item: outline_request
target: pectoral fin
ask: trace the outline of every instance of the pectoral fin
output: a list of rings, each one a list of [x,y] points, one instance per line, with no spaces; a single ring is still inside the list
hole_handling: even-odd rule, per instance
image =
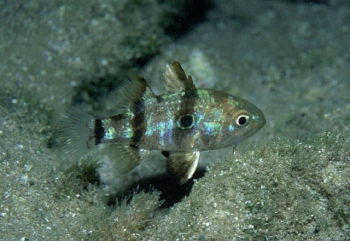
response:
[[[200,152],[174,152],[176,153],[168,152],[163,152],[163,155],[167,157],[168,158],[167,165],[167,169],[170,174],[174,176],[176,180],[178,180],[180,184],[184,184],[187,180],[191,178],[196,169],[198,162],[200,154]]]
[[[143,159],[149,152],[149,151],[141,149],[134,147],[127,146],[116,143],[109,143],[111,144],[106,144],[104,151],[107,155],[113,168],[120,174],[124,174],[130,171],[140,164]]]

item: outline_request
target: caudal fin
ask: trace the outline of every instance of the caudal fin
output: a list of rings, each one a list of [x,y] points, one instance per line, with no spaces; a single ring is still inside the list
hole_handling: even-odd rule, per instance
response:
[[[78,160],[82,157],[89,153],[96,145],[95,140],[94,128],[95,118],[80,108],[76,107],[69,107],[66,112],[63,116],[61,123],[61,127],[58,135],[59,141],[59,148],[61,153],[66,160],[66,158]]]

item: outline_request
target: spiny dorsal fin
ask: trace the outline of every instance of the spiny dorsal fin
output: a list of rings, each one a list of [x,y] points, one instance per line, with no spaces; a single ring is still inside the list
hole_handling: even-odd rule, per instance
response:
[[[107,102],[108,104],[106,108],[108,115],[108,117],[113,116],[124,113],[124,112],[128,111],[135,101],[142,99],[144,100],[155,97],[152,91],[143,77],[140,77],[135,74],[131,72],[126,74],[124,78],[116,84],[116,89],[111,95]]]
[[[128,146],[124,145],[120,143],[110,143],[108,144],[102,144],[104,145],[103,149],[104,153],[106,153],[112,166],[118,173],[123,174],[127,173],[133,169],[141,163],[143,159],[149,152],[148,150],[141,149]]]
[[[166,153],[166,155],[169,159],[167,161],[167,169],[170,174],[174,176],[174,177],[180,184],[184,184],[187,180],[191,178],[196,169],[198,163],[200,152],[196,151],[198,152],[184,152]]]
[[[164,74],[165,79],[166,83],[166,89],[167,93],[172,93],[179,92],[195,88],[195,86],[192,79],[190,75],[187,78],[184,71],[179,62],[174,61],[170,66],[168,65],[166,66],[166,70]]]

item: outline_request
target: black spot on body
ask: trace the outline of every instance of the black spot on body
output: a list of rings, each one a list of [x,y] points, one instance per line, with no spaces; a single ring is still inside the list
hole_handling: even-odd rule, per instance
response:
[[[185,91],[184,95],[181,98],[181,103],[180,110],[176,113],[175,117],[175,121],[180,128],[176,128],[174,135],[174,140],[176,144],[181,145],[186,137],[194,130],[190,128],[194,125],[193,114],[194,114],[194,110],[198,96],[197,89],[193,88]]]
[[[191,128],[193,125],[193,120],[194,122],[193,118],[194,119],[192,115],[183,115],[185,116],[180,116],[179,119],[179,127],[184,129]]]

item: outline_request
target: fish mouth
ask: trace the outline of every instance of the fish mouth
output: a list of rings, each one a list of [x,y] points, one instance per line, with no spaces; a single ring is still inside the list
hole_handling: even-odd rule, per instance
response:
[[[252,118],[257,124],[258,128],[257,126],[258,131],[260,129],[266,124],[266,120],[264,115],[262,111],[259,108],[259,111],[260,113],[256,115],[253,115]]]
[[[247,127],[244,139],[245,139],[251,136],[257,132],[265,125],[266,121],[265,117],[262,111],[256,107],[255,107],[253,112],[255,113],[252,116],[251,114],[252,121],[249,126],[250,127]]]
[[[259,130],[265,125],[266,121],[265,117],[263,113],[260,109],[256,107],[255,113],[257,114],[252,115],[252,119],[254,122],[256,126],[256,128],[253,128],[257,131]]]
[[[247,101],[242,100],[243,104],[244,103],[241,107],[241,109],[245,110],[250,115],[251,121],[250,125],[246,128],[250,130],[247,130],[249,136],[255,133],[259,130],[265,125],[266,121],[265,117],[261,109],[256,106],[253,104]]]

